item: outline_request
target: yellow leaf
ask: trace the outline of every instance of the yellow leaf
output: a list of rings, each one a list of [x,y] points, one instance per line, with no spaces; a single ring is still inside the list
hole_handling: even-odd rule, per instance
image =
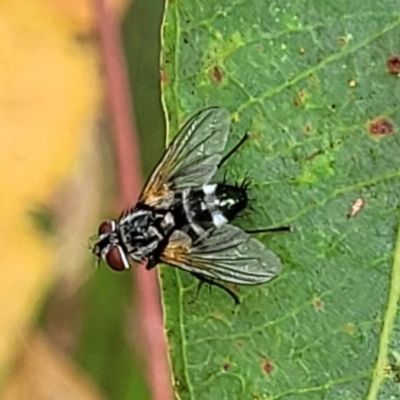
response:
[[[13,354],[34,310],[53,277],[52,269],[53,248],[49,240],[37,230],[31,216],[32,209],[46,203],[52,195],[76,166],[82,147],[93,128],[102,99],[102,86],[99,78],[98,51],[93,45],[77,39],[77,31],[70,29],[80,21],[84,32],[90,24],[89,19],[72,17],[73,13],[63,13],[54,0],[3,0],[0,5],[0,204],[0,291],[2,298],[0,305],[0,360],[7,364]],[[86,11],[92,0],[79,2]],[[70,5],[79,3],[65,1],[61,4]],[[5,364],[1,364],[0,372],[4,372]]]

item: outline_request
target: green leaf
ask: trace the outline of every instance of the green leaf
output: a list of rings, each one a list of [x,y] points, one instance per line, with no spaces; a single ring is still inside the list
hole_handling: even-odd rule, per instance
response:
[[[389,73],[386,63],[389,57],[400,50],[400,0],[367,1],[313,0],[268,2],[264,0],[176,1],[167,3],[163,35],[163,93],[170,124],[169,141],[185,119],[200,109],[213,105],[225,106],[231,113],[233,122],[228,147],[233,146],[247,130],[252,138],[229,162],[225,169],[228,179],[241,181],[248,173],[253,179],[251,211],[235,222],[240,227],[258,228],[291,224],[295,233],[257,236],[281,258],[285,268],[277,279],[264,286],[239,288],[242,304],[235,309],[232,300],[218,288],[197,290],[197,281],[188,274],[169,267],[162,268],[166,321],[177,393],[181,399],[308,399],[400,399],[400,387],[395,378],[400,335],[398,304],[400,293],[400,243],[396,244],[399,224],[400,158],[400,140],[397,126],[400,119],[400,84],[396,75]],[[347,217],[357,198],[364,205],[355,216]]]

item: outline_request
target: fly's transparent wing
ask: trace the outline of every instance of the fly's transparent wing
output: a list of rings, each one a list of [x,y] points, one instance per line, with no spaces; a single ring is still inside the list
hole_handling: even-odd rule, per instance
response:
[[[140,201],[154,207],[161,207],[168,206],[168,201],[173,195],[172,191],[180,191],[192,187],[200,186],[209,182],[216,171],[226,145],[229,132],[230,120],[228,110],[221,108],[213,107],[204,110],[192,117],[181,129],[166,151],[162,159],[153,172],[140,197]]]
[[[277,275],[281,271],[282,265],[277,256],[260,242],[240,229],[231,225],[225,225],[217,229],[212,230],[205,238],[201,238],[192,245],[184,233],[178,231],[172,235],[170,241],[161,258],[163,262],[173,265],[190,272],[200,274],[208,278],[215,279],[230,283],[252,285],[266,283]]]

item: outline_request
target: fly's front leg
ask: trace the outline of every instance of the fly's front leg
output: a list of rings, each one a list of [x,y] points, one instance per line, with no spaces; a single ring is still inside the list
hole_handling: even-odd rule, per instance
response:
[[[233,299],[235,303],[235,305],[239,305],[240,301],[238,296],[233,290],[221,283],[217,281],[207,278],[200,274],[194,273],[191,274],[196,277],[200,282],[199,281],[199,286],[197,290],[197,294],[198,293],[200,289],[205,283],[210,285],[211,288],[211,286],[215,286],[220,288],[230,295]]]
[[[293,232],[293,227],[289,225],[288,226],[284,226],[273,228],[261,229],[247,230],[243,230],[247,233],[250,234],[269,233],[289,232]]]
[[[153,255],[150,255],[147,259],[146,270],[150,270],[154,268],[159,262],[158,258]]]

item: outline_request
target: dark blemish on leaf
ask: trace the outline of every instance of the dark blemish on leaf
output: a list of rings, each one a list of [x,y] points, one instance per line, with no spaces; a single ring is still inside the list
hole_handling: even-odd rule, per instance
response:
[[[338,43],[340,47],[341,45],[341,47],[347,44],[347,39],[344,37],[340,37],[342,38],[339,38]]]
[[[258,51],[263,51],[264,50],[264,46],[260,44],[259,43],[256,47]]]
[[[251,394],[253,400],[260,400],[260,396],[258,394],[254,393]]]
[[[311,84],[314,86],[318,86],[320,85],[320,81],[316,75],[314,74],[310,74],[309,76]]]
[[[399,75],[400,73],[400,55],[392,55],[394,56],[389,57],[387,61],[387,67],[390,73],[395,75]]]
[[[386,118],[382,117],[378,117],[370,122],[368,126],[368,129],[371,134],[376,137],[380,137],[393,134],[394,132],[394,127],[391,121],[390,121]]]
[[[312,130],[312,126],[309,124],[308,123],[305,127],[305,131],[306,133],[310,133]]]
[[[239,113],[235,112],[232,114],[231,121],[233,123],[237,123],[235,122],[239,121],[240,117]]]
[[[192,22],[191,19],[188,19],[184,22],[187,24],[191,23]]]
[[[324,311],[325,306],[323,301],[318,297],[314,297],[312,301],[313,306],[316,311]]]
[[[336,109],[336,105],[335,104],[331,104],[330,109],[333,111],[337,110]]]
[[[350,80],[348,84],[350,85],[348,86],[352,88],[356,87],[357,83],[353,78],[352,80]]]
[[[238,349],[242,349],[243,346],[242,342],[238,342],[236,345]]]
[[[213,80],[218,84],[219,84],[222,82],[223,76],[223,72],[222,68],[218,66],[214,66],[211,71]]]
[[[306,97],[306,93],[303,91],[302,91],[298,93],[294,99],[293,102],[295,106],[302,106],[304,104]]]
[[[274,369],[274,366],[271,360],[267,359],[263,361],[262,368],[263,370],[268,376],[269,374],[270,376]]]
[[[228,372],[229,371],[231,370],[231,363],[227,361],[225,363],[224,361],[223,367],[224,371]]]
[[[163,70],[161,70],[160,73],[160,77],[162,85],[165,85],[168,81],[168,77],[165,71]]]
[[[311,154],[306,157],[305,158],[306,161],[309,161],[320,155],[324,153],[326,151],[323,149],[321,149]]]
[[[352,218],[354,217],[361,211],[365,204],[365,200],[360,197],[355,200],[351,206],[350,210],[347,215],[347,218]]]
[[[185,36],[183,39],[183,43],[186,44],[190,43],[189,42],[189,41]]]

